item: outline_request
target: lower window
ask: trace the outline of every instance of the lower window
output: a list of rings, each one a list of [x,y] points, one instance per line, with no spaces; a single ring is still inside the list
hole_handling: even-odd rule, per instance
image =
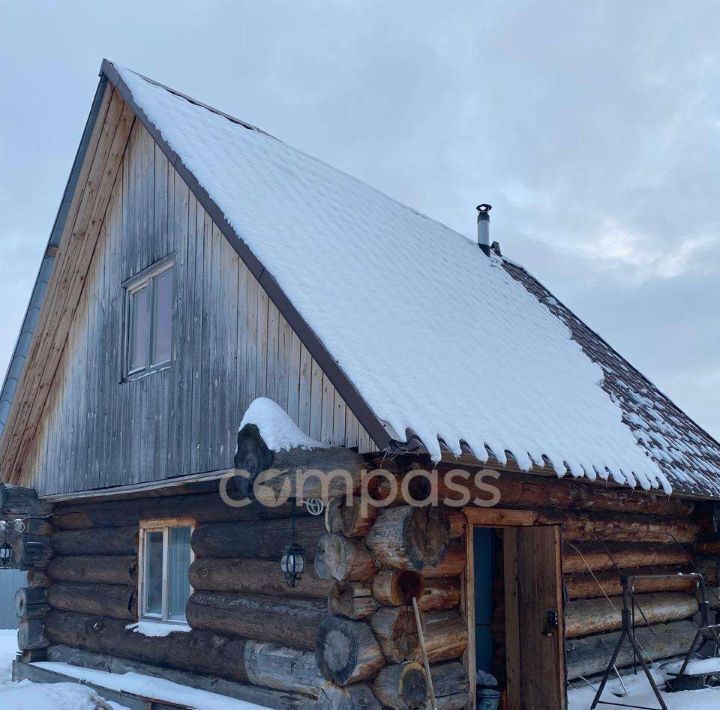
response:
[[[192,561],[192,554],[190,543],[192,523],[164,523],[160,520],[141,524],[141,538],[140,542],[141,556],[140,583],[140,614],[142,618],[160,621],[184,623],[186,605],[191,592],[189,581],[189,568]]]

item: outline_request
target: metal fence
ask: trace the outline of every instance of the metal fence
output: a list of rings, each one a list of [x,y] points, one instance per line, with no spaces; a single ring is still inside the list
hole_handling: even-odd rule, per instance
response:
[[[18,570],[10,569],[0,569],[0,629],[14,629],[18,628],[18,621],[15,609],[15,592],[21,587],[26,586],[26,573]]]

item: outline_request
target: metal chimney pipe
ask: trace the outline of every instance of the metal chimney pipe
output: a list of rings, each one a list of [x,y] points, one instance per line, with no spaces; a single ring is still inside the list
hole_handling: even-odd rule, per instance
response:
[[[489,235],[490,218],[489,213],[492,208],[493,207],[489,204],[484,203],[477,206],[478,215],[477,220],[478,242],[479,246],[486,255],[490,256],[490,233]]]

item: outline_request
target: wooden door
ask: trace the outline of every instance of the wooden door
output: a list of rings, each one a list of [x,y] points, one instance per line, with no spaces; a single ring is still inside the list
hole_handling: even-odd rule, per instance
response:
[[[535,526],[530,527],[507,528],[504,532],[504,557],[505,579],[507,683],[509,710],[565,710],[564,632],[562,598],[560,526]]]

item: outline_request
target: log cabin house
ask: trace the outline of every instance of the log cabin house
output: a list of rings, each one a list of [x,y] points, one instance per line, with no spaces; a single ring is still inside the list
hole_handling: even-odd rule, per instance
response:
[[[637,630],[647,655],[657,661],[686,652],[697,627],[699,603],[695,581],[674,573],[702,569],[709,585],[717,586],[719,541],[714,501],[720,496],[720,446],[521,266],[435,222],[252,126],[105,60],[99,84],[0,397],[0,501],[8,563],[27,572],[27,586],[17,595],[20,653],[15,677],[56,680],[75,668],[145,673],[275,708],[425,708],[432,690],[438,709],[475,707],[479,670],[494,676],[506,709],[563,709],[568,686],[605,671],[620,629],[621,572],[673,573],[637,583],[638,598],[650,627]],[[257,496],[245,507],[226,504],[219,487],[240,469],[255,475],[272,468],[287,476],[306,469],[347,471],[356,497],[312,489],[327,505],[321,517],[297,496],[274,508]],[[297,586],[288,586],[279,561],[291,540],[303,547],[306,566]],[[441,496],[437,507],[411,504],[434,486]],[[626,669],[634,660],[624,650],[616,665]],[[354,505],[364,494],[378,505]]]

